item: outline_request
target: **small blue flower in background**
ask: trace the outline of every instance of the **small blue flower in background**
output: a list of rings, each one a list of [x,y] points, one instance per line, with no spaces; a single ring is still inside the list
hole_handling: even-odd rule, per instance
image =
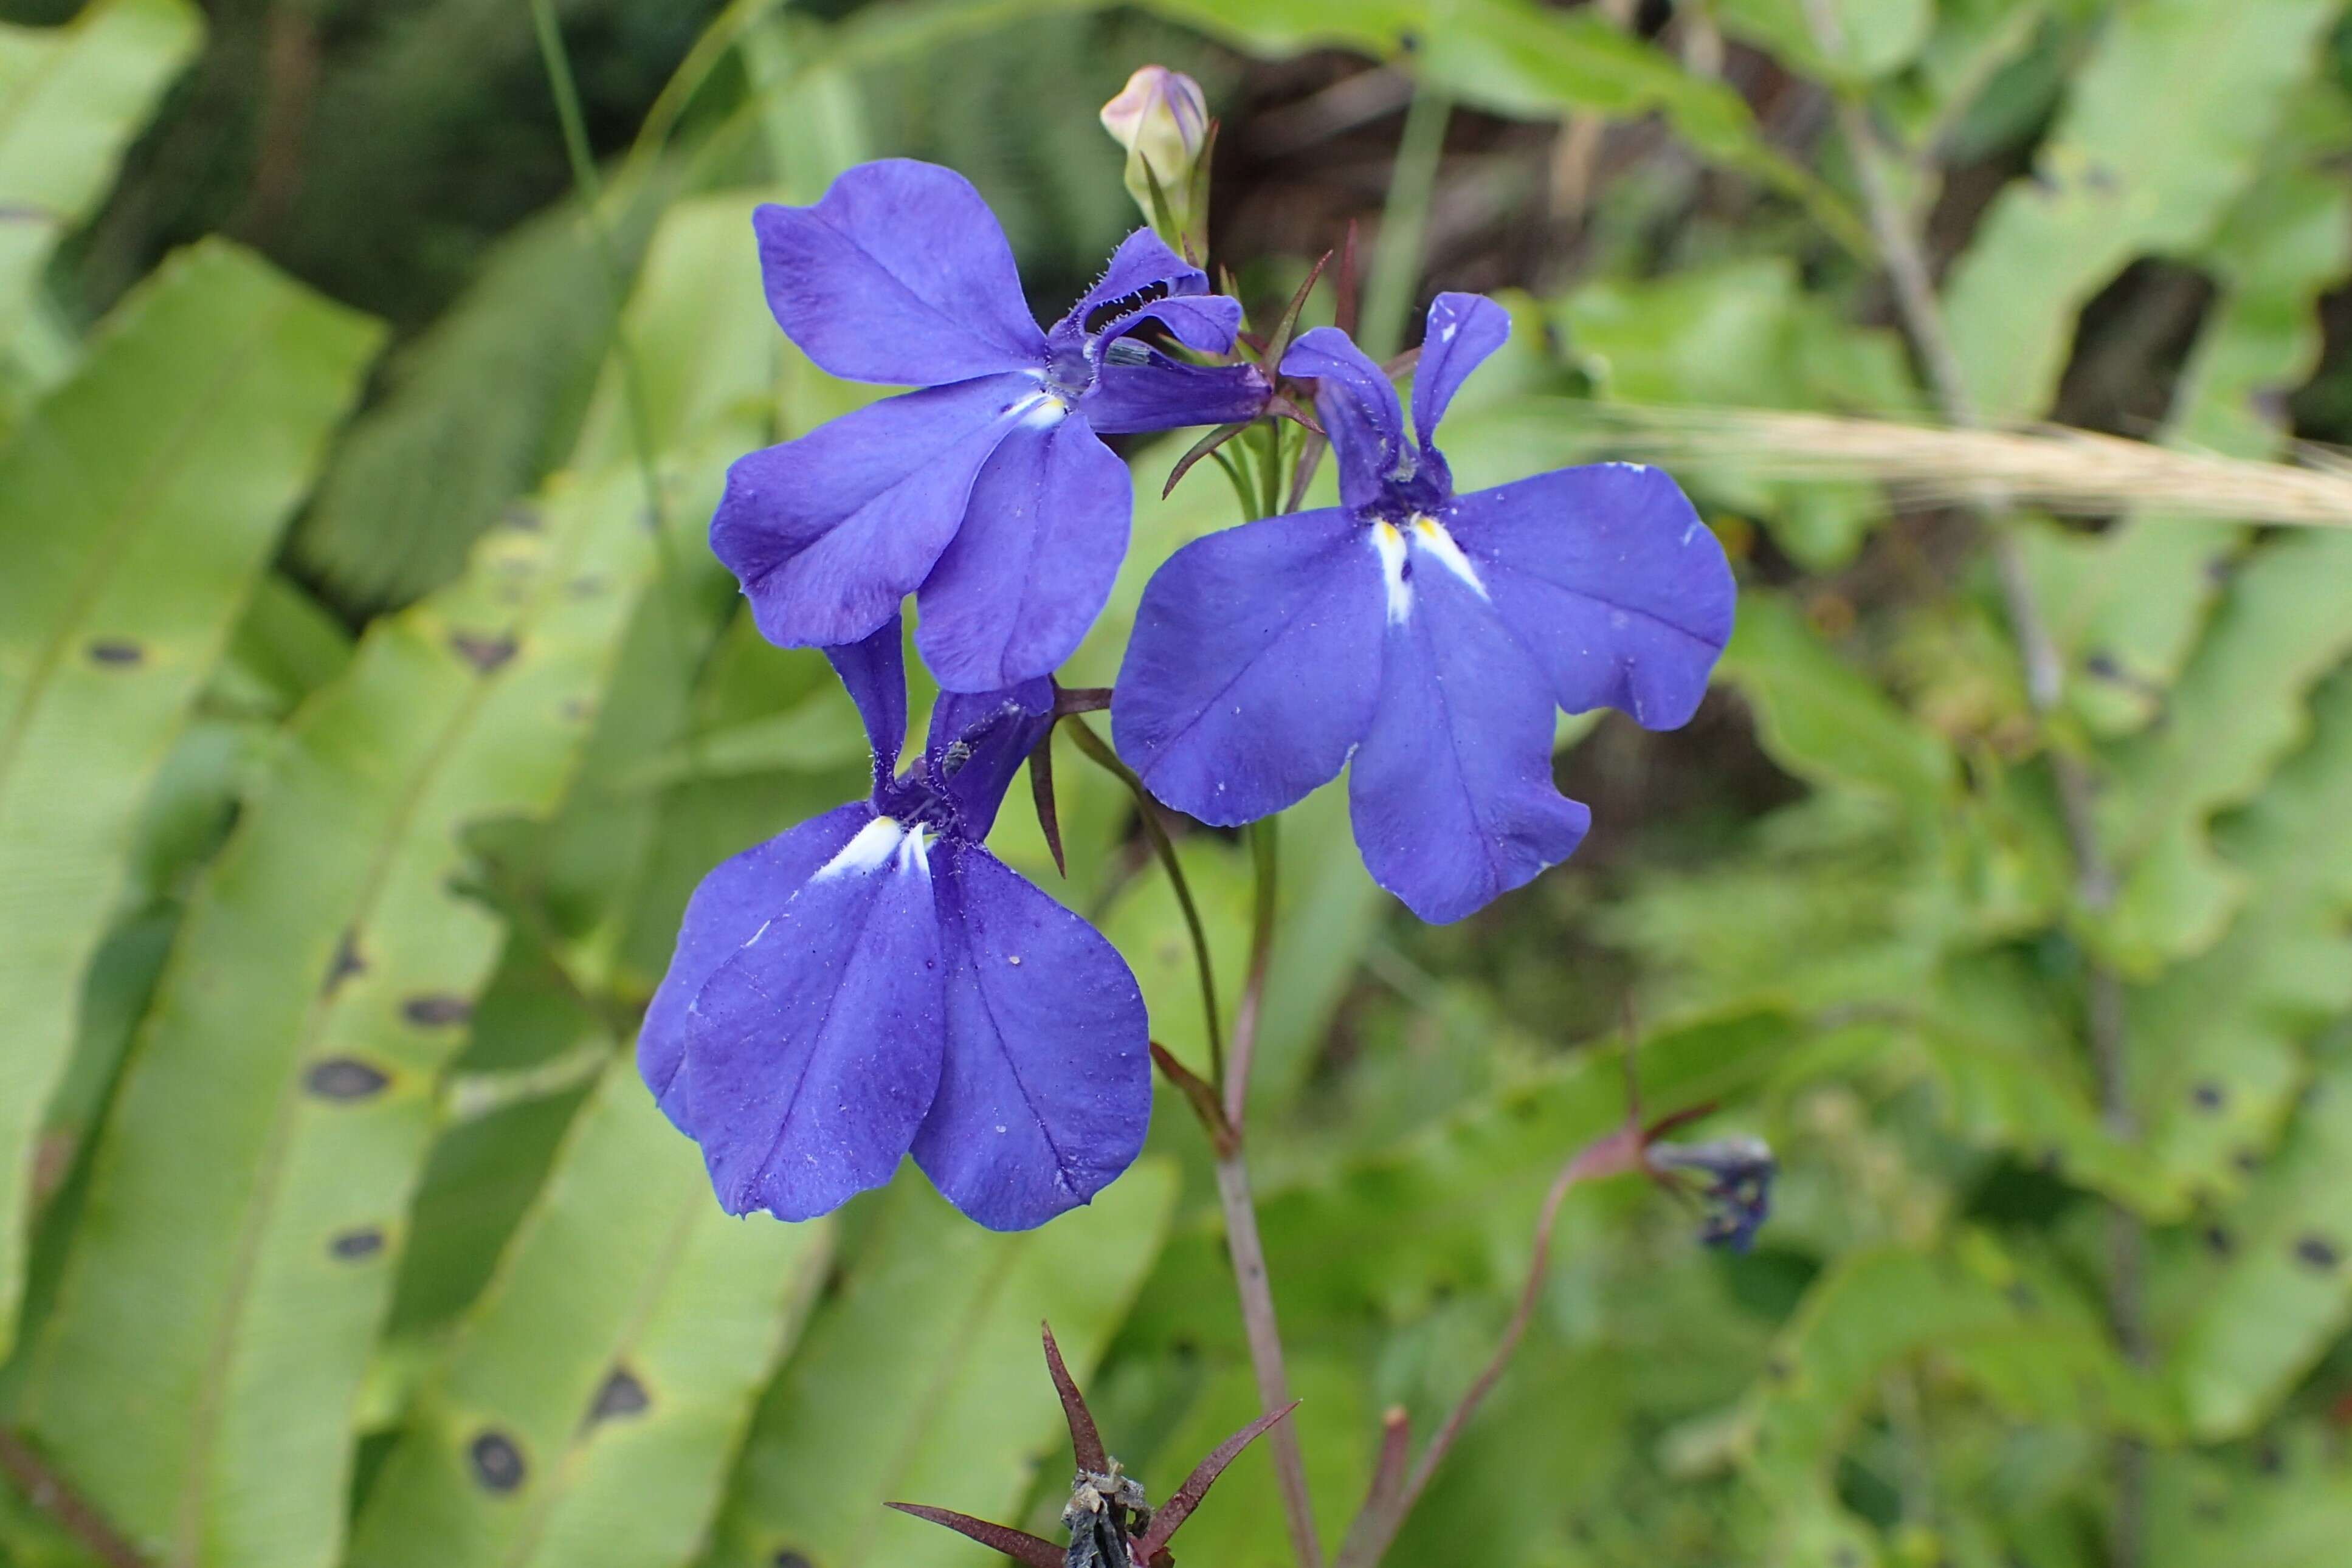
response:
[[[1675,727],[1691,716],[1732,627],[1735,587],[1723,550],[1671,479],[1651,468],[1612,464],[1570,468],[1460,497],[1433,435],[1456,390],[1509,334],[1507,313],[1483,297],[1444,293],[1433,303],[1412,391],[1412,436],[1388,377],[1339,330],[1305,332],[1283,358],[1283,374],[1318,382],[1317,407],[1336,458],[1342,506],[1254,522],[1196,540],[1175,554],[1148,584],[1112,703],[1116,747],[1160,800],[1213,825],[1238,825],[1286,809],[1348,767],[1355,835],[1372,878],[1427,921],[1457,920],[1568,856],[1586,832],[1589,811],[1559,793],[1551,774],[1554,710],[1617,706],[1650,728]]]
[[[1132,497],[1129,470],[1097,436],[1252,419],[1271,390],[1255,366],[1189,364],[1133,335],[1148,325],[1191,350],[1220,355],[1233,349],[1242,308],[1147,229],[1121,244],[1102,279],[1050,331],[1040,331],[1025,305],[1009,242],[975,189],[952,170],[897,159],[849,170],[813,207],[761,206],[755,217],[769,303],[782,330],[822,369],[843,379],[919,387],[736,462],[711,528],[712,549],[741,581],[762,634],[783,646],[839,646],[865,639],[918,593],[920,653],[943,687],[961,692],[993,691],[1051,673],[1078,643],[1105,602],[1128,542]]]
[[[989,694],[941,695],[919,765],[897,774],[908,713],[898,615],[855,645],[826,650],[860,709],[873,750],[872,792],[719,865],[692,896],[669,970],[650,1003],[637,1048],[640,1071],[668,1118],[701,1145],[718,1197],[728,1211],[807,1219],[888,1180],[908,1152],[951,1203],[992,1229],[1027,1229],[1089,1199],[1134,1161],[1151,1110],[1148,1026],[1137,980],[1111,945],[1077,916],[989,853],[982,843],[1015,770],[1052,722],[1053,690],[1043,679]]]

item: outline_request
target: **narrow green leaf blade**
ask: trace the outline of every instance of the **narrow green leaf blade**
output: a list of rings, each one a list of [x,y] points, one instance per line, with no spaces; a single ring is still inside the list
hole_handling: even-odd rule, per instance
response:
[[[42,29],[0,26],[0,355],[13,345],[38,291],[42,274],[59,237],[85,218],[109,188],[121,155],[145,122],[163,89],[192,58],[204,37],[203,17],[187,0],[97,0],[64,28]]]
[[[352,1568],[422,1563],[632,1568],[688,1561],[705,1530],[757,1396],[826,1271],[833,1231],[827,1221],[795,1227],[729,1218],[717,1203],[693,1145],[667,1125],[625,1057],[609,1068],[489,1287],[419,1395],[415,1413],[372,1491],[347,1560]]]
[[[10,1040],[0,1053],[0,1349],[12,1338],[35,1134],[72,1041],[80,979],[121,889],[141,805],[190,706],[218,658],[287,517],[307,486],[378,341],[378,329],[225,244],[184,252],[111,318],[83,370],[46,402],[0,460],[0,994]]]
[[[503,924],[472,895],[471,831],[498,817],[545,817],[560,800],[612,679],[625,629],[656,581],[664,551],[648,522],[644,476],[633,460],[566,477],[484,539],[459,582],[371,629],[346,674],[308,704],[233,841],[196,898],[97,1159],[87,1211],[35,1361],[26,1403],[27,1424],[110,1515],[167,1568],[323,1564],[340,1550],[351,1469],[353,1413],[403,1243],[402,1220],[435,1132],[434,1082],[465,1040],[465,1022],[499,954]],[[668,453],[667,492],[679,536],[699,533],[730,458],[759,441],[765,361],[751,385],[708,388],[717,423]],[[739,243],[724,296],[757,307],[756,254]],[[699,223],[734,199],[688,208]]]

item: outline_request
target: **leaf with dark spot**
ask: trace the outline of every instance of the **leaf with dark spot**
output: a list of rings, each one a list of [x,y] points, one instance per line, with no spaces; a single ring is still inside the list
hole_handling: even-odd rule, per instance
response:
[[[599,1390],[589,1414],[589,1424],[639,1414],[650,1408],[650,1396],[643,1384],[627,1368],[615,1366]]]
[[[2340,1251],[2335,1243],[2328,1239],[2315,1233],[2304,1235],[2295,1244],[2294,1251],[2298,1260],[2316,1270],[2332,1272],[2340,1260]]]
[[[464,998],[443,994],[431,994],[410,998],[402,1008],[404,1018],[421,1027],[445,1027],[463,1023],[471,1017],[472,1004]]]
[[[366,971],[367,965],[358,947],[355,933],[347,931],[339,944],[332,962],[322,986],[322,994],[331,997],[337,991],[344,981]]]
[[[382,1091],[390,1082],[387,1074],[371,1064],[353,1058],[330,1058],[315,1062],[305,1074],[305,1087],[310,1093],[325,1100],[346,1102],[365,1099]]]
[[[461,632],[450,633],[450,646],[479,674],[486,675],[493,673],[511,660],[518,651],[518,643],[510,635],[491,636]]]
[[[2191,1102],[2199,1109],[2209,1113],[2220,1111],[2226,1104],[2227,1095],[2223,1086],[2217,1082],[2208,1080],[2198,1082],[2191,1090]]]
[[[88,653],[92,662],[103,665],[120,667],[136,666],[143,661],[143,650],[138,643],[125,639],[100,639],[89,644]]]
[[[485,1430],[475,1437],[468,1448],[468,1457],[475,1478],[485,1489],[497,1492],[510,1492],[522,1486],[528,1469],[522,1454],[511,1439],[496,1430]]]
[[[331,1256],[340,1260],[355,1261],[370,1258],[383,1250],[385,1239],[383,1230],[373,1226],[341,1233],[331,1241],[330,1249]]]

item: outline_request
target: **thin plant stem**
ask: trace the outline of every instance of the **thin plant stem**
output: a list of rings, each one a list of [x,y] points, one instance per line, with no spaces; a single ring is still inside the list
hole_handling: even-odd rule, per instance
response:
[[[1203,924],[1174,845],[1159,816],[1159,807],[1140,779],[1081,717],[1071,716],[1065,720],[1080,752],[1123,783],[1134,798],[1142,828],[1175,893],[1192,942],[1199,977],[1212,1063],[1212,1082],[1222,1086],[1225,1076],[1224,1041],[1212,958]]]
[[[658,534],[667,540],[662,494],[656,465],[655,448],[640,368],[622,318],[627,278],[603,214],[604,187],[593,161],[575,80],[551,0],[530,0],[539,47],[554,100],[574,183],[585,208],[585,219],[614,296],[614,350],[623,381],[623,391],[648,509]]]
[[[629,280],[603,211],[606,192],[594,162],[574,77],[552,0],[530,0],[534,26],[542,63],[556,106],[570,170],[607,281],[613,324],[613,351],[620,378],[622,399],[658,559],[667,614],[681,672],[692,662],[693,618],[685,567],[669,528],[644,373],[625,318]],[[689,773],[698,778],[702,771],[700,734],[689,719],[684,735]]]
[[[1423,267],[1428,217],[1452,108],[1449,99],[1424,82],[1419,86],[1408,110],[1376,240],[1357,340],[1375,361],[1388,360],[1401,346]]]
[[[1232,1039],[1232,1073],[1223,1086],[1225,1115],[1229,1124],[1238,1129],[1244,1123],[1274,938],[1278,890],[1279,851],[1278,817],[1268,817],[1251,825],[1248,833],[1254,865],[1254,898],[1252,943],[1244,990],[1237,1009]]]
[[[12,1432],[0,1429],[0,1469],[29,1502],[47,1513],[107,1568],[150,1568],[145,1557],[91,1501],[76,1490],[33,1448]]]
[[[1983,423],[1944,318],[1914,225],[1895,193],[1884,149],[1862,103],[1847,93],[1833,94],[1840,128],[1863,189],[1873,231],[1907,333],[1948,422],[1972,429]],[[2013,528],[2004,522],[2005,497],[1987,488],[1976,507],[1987,528],[2001,595],[2024,662],[2029,703],[2046,724],[2063,700],[2063,666]],[[2123,980],[2112,966],[2088,955],[2086,1028],[2105,1128],[2126,1141],[2137,1134],[2127,1076],[2126,1019]],[[2116,882],[2098,834],[2095,812],[2095,782],[2079,756],[2053,744],[2048,753],[2074,867],[2077,901],[2094,915],[2112,904]],[[2134,1364],[2146,1365],[2143,1227],[2128,1207],[2110,1203],[2107,1220],[2107,1312],[2119,1346]],[[2110,1568],[2138,1568],[2145,1556],[2146,1451],[2128,1437],[2116,1439],[2113,1455],[2115,1501],[2109,1541]],[[1832,53],[1842,47],[1843,27],[1830,0],[1804,0],[1808,23],[1817,43]]]
[[[1290,1404],[1285,1355],[1252,1195],[1244,1141],[1236,1125],[1229,1141],[1217,1151],[1215,1173],[1238,1296],[1262,1409],[1271,1412]],[[1295,1423],[1284,1422],[1269,1432],[1269,1443],[1294,1552],[1300,1568],[1322,1568],[1322,1553]]]
[[[1333,1568],[1374,1568],[1387,1552],[1420,1497],[1486,1397],[1500,1379],[1524,1337],[1541,1296],[1558,1218],[1568,1193],[1581,1182],[1635,1169],[1647,1142],[1629,1099],[1628,1125],[1579,1151],[1558,1172],[1540,1208],[1528,1271],[1509,1321],[1495,1352],[1450,1413],[1400,1486],[1375,1485],[1344,1541]]]

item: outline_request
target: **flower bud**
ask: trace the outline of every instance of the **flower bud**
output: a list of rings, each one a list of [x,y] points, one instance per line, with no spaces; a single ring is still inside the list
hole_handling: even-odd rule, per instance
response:
[[[1136,69],[1122,91],[1101,109],[1100,117],[1105,128],[1128,152],[1124,183],[1162,239],[1197,262],[1205,256],[1208,183],[1207,147],[1211,130],[1205,100],[1198,83],[1187,75],[1155,64]]]

